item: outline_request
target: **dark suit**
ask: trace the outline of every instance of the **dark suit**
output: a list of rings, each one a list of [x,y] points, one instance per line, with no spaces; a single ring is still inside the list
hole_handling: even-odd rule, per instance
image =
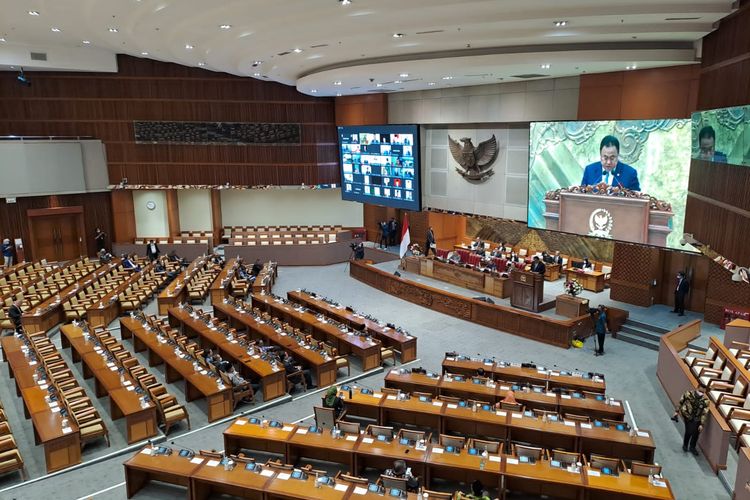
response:
[[[546,271],[546,267],[541,261],[537,261],[531,264],[531,271],[534,272],[544,275]]]
[[[153,249],[152,251],[152,246],[150,243],[145,246],[147,246],[146,251],[147,258],[151,261],[152,261],[156,260],[159,256],[160,255],[160,251],[157,244],[155,242],[153,245]]]
[[[611,175],[615,176],[613,181],[611,176],[608,183],[614,187],[620,187],[635,191],[640,191],[640,187],[638,177],[637,169],[619,161]],[[596,162],[585,167],[581,185],[586,186],[599,184],[603,179],[603,167],[601,162]]]
[[[678,283],[676,286],[674,294],[675,296],[675,305],[674,312],[676,312],[680,315],[684,315],[685,299],[686,296],[689,291],[689,284],[688,279],[684,277],[679,279]]]
[[[8,317],[13,323],[15,327],[16,331],[19,331],[21,327],[21,321],[23,312],[21,308],[14,304],[12,304],[8,311]]]
[[[428,256],[430,251],[431,251],[436,255],[435,247],[434,249],[433,246],[436,242],[433,230],[429,229],[428,229],[427,233],[425,249],[425,256]]]

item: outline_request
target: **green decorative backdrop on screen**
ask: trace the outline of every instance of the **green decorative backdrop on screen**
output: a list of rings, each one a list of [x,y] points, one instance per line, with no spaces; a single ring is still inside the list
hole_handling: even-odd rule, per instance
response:
[[[723,108],[692,113],[692,154],[693,158],[746,166],[750,166],[750,105],[737,107]],[[715,151],[719,153],[713,158],[707,158],[701,155],[699,140],[700,131],[706,127],[713,128],[715,137],[714,143]]]
[[[544,230],[544,197],[546,192],[560,188],[580,185],[585,167],[600,160],[599,146],[602,138],[607,135],[614,135],[620,142],[620,161],[637,169],[642,192],[671,204],[673,209],[672,231],[667,239],[667,247],[683,249],[678,243],[683,233],[685,207],[691,152],[691,122],[685,118],[656,120],[549,122],[535,122],[530,125],[529,191],[528,226]]]

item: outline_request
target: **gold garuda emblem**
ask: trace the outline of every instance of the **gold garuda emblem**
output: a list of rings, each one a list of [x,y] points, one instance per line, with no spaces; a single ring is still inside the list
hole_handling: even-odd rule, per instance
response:
[[[473,144],[471,138],[466,137],[459,139],[463,144],[463,146],[457,141],[448,136],[449,146],[452,155],[454,159],[461,167],[456,167],[456,171],[463,177],[468,180],[483,182],[495,173],[491,167],[497,156],[498,152],[498,146],[494,133],[491,138],[482,142],[476,147]]]

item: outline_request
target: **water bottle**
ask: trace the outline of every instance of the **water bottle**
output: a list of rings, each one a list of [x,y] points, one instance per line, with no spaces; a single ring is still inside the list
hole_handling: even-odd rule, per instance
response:
[[[489,455],[487,450],[485,446],[484,449],[481,455],[480,464],[480,470],[484,470],[486,463],[487,460]]]
[[[315,488],[319,488],[321,487],[320,480],[318,472],[316,472],[315,475]]]
[[[476,402],[472,405],[472,412],[475,413],[478,411],[478,406]]]
[[[351,386],[349,388],[349,400],[352,400],[353,396],[353,392]]]

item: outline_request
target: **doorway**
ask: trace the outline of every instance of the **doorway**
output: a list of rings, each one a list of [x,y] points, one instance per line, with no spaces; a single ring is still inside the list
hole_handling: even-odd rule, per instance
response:
[[[83,206],[43,209],[30,209],[27,213],[31,242],[32,257],[36,260],[46,259],[50,261],[65,261],[75,259],[86,254],[84,217]]]

